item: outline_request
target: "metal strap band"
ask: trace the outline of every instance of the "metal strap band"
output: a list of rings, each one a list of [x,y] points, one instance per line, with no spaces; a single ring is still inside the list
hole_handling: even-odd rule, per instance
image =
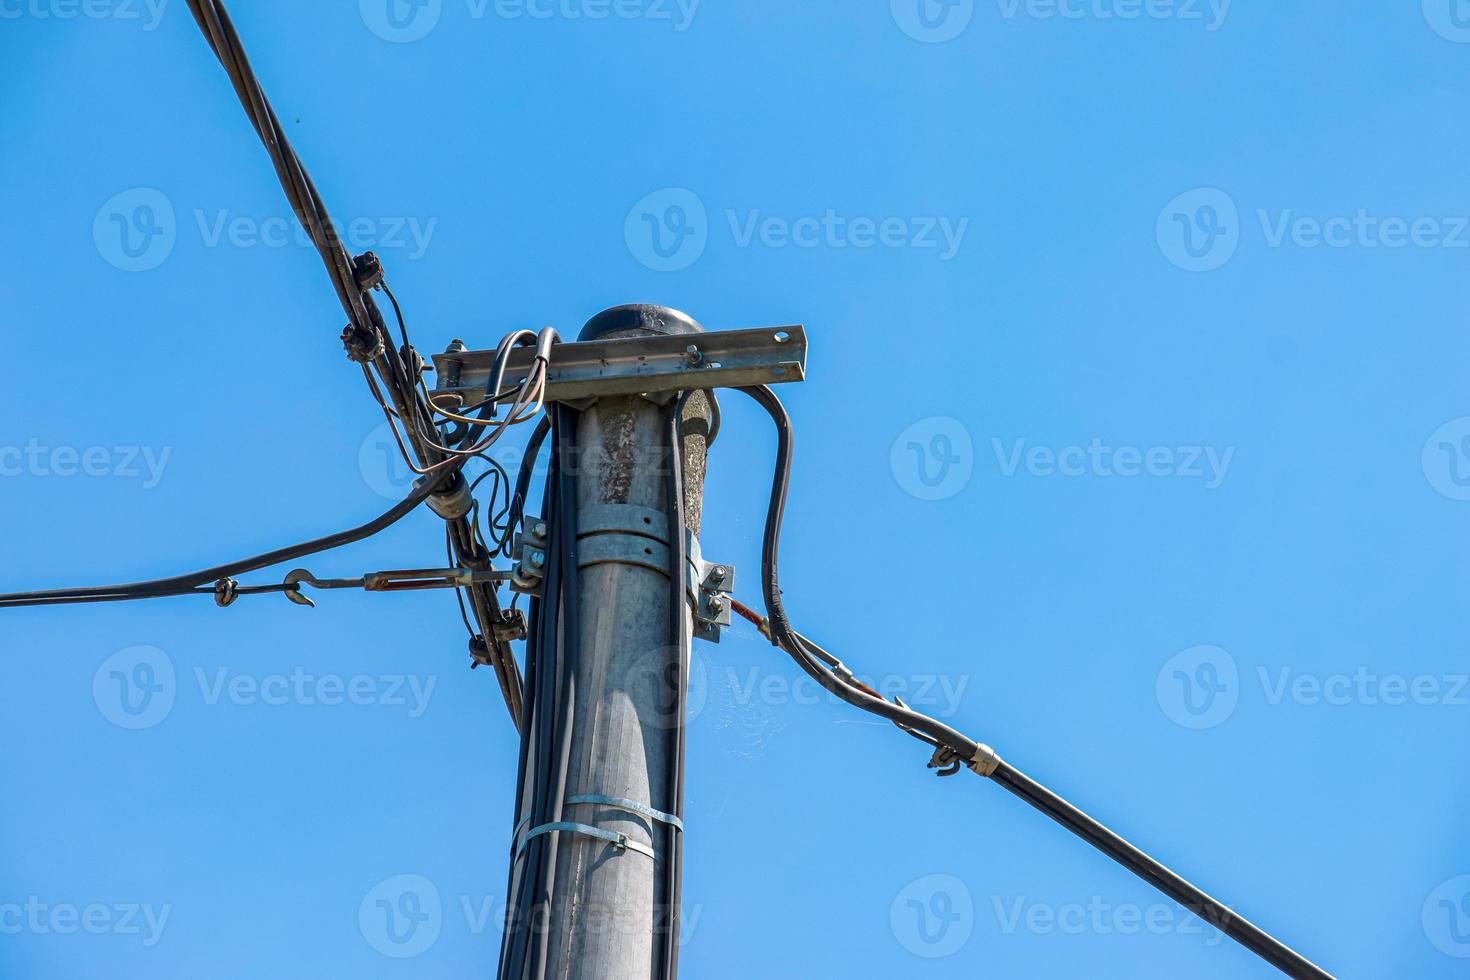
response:
[[[565,805],[601,805],[625,810],[670,825],[681,832],[685,829],[682,820],[675,816],[634,801],[601,795],[581,795],[565,799]]]
[[[681,819],[632,800],[596,794],[585,794],[565,799],[563,806],[584,805],[603,805],[625,810],[671,825],[683,833],[684,827]],[[513,830],[512,839],[518,840],[525,829],[529,826],[531,819],[528,815]]]
[[[621,850],[630,850],[643,854],[656,862],[663,860],[649,846],[630,839],[625,834],[572,822],[559,822],[544,825],[531,830],[525,835],[517,849],[513,860],[518,860],[532,840],[551,833],[573,833],[604,841]]]

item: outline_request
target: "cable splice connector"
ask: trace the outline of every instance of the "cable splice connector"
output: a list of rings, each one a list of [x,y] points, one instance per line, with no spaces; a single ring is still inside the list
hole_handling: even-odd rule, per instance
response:
[[[387,327],[377,306],[370,301],[364,301],[371,319],[370,325],[363,327],[356,323],[349,323],[342,333],[341,338],[350,359],[356,362],[367,364],[373,362],[384,353],[385,348],[383,339],[387,332]]]
[[[429,496],[426,502],[430,509],[444,520],[452,522],[464,517],[470,513],[473,508],[474,502],[468,482],[461,473],[455,472],[442,490]],[[425,477],[421,482],[435,477]]]
[[[371,250],[355,257],[353,261],[353,273],[355,282],[360,291],[366,293],[381,285],[384,279],[384,271],[379,257]]]
[[[355,324],[348,324],[341,335],[341,340],[350,360],[367,365],[383,354],[384,346],[380,335],[375,335],[369,331],[360,329]]]

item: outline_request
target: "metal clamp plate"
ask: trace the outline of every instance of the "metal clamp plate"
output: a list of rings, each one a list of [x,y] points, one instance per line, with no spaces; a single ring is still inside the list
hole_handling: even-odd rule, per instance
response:
[[[666,513],[638,506],[612,504],[588,508],[579,513],[578,569],[607,564],[623,564],[647,569],[667,575],[671,560]],[[718,643],[723,629],[731,624],[730,596],[736,583],[734,567],[704,561],[699,539],[686,529],[685,590],[693,615],[695,638]],[[516,544],[520,558],[511,581],[511,589],[526,594],[539,595],[549,544],[544,522],[527,516],[524,532]]]

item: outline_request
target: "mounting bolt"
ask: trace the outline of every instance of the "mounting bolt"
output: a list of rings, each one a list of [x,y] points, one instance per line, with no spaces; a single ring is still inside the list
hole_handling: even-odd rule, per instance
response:
[[[715,566],[710,573],[711,580],[716,583],[720,583],[725,581],[727,577],[727,569],[722,566]]]
[[[696,345],[689,345],[686,349],[686,356],[685,361],[687,366],[691,367],[695,367],[703,363],[704,357]]]
[[[719,617],[725,609],[725,601],[720,595],[712,595],[708,602],[708,607],[713,616]]]
[[[536,523],[532,530],[533,536],[539,539],[545,539],[549,533],[549,529],[546,523]]]

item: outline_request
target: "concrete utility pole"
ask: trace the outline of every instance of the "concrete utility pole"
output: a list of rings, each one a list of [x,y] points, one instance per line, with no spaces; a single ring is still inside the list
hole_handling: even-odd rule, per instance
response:
[[[573,672],[578,701],[566,787],[567,799],[591,796],[637,802],[662,811],[682,790],[671,767],[672,743],[685,725],[675,684],[677,658],[684,658],[686,678],[693,617],[686,604],[682,644],[672,644],[671,621],[669,474],[672,448],[667,409],[637,395],[603,397],[582,414],[578,430],[577,487],[581,639]],[[581,802],[565,808],[565,819],[626,835],[658,856],[657,861],[634,849],[612,851],[606,841],[564,833],[557,847],[554,886],[547,928],[547,976],[559,980],[639,980],[657,977],[677,895],[668,895],[664,869],[672,836],[664,822],[617,806]],[[622,307],[597,316],[582,332],[580,341],[688,334],[694,343],[702,328],[684,315],[658,307]],[[709,431],[709,409],[702,393],[687,402],[683,415],[684,524],[698,538]],[[599,547],[628,534],[644,536],[652,562],[632,565],[618,549]]]
[[[691,639],[718,642],[731,617],[735,568],[706,560],[699,543],[703,489],[715,406],[704,392],[803,381],[807,341],[800,325],[707,333],[688,316],[663,307],[629,306],[606,311],[588,323],[577,342],[556,344],[547,355],[528,345],[501,352],[453,347],[434,358],[441,400],[473,412],[508,381],[545,370],[544,396],[557,418],[544,518],[527,517],[512,550],[511,588],[535,596],[530,610],[522,749],[506,931],[500,966],[501,980],[667,980],[675,976],[682,840],[682,761]]]

